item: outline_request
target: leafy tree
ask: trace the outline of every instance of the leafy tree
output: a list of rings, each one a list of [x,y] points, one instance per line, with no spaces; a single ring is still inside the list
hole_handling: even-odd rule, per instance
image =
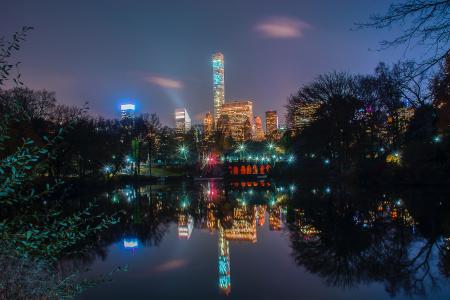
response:
[[[11,132],[15,125],[32,120],[33,115],[26,108],[33,107],[33,102],[21,101],[2,92],[0,105],[2,114],[0,132],[0,201],[0,259],[7,262],[8,270],[38,274],[30,277],[36,281],[28,281],[28,276],[23,276],[14,283],[0,282],[0,298],[21,298],[62,298],[67,296],[66,292],[73,293],[80,292],[83,285],[70,275],[58,273],[55,268],[57,260],[73,251],[73,246],[103,229],[117,222],[117,217],[91,214],[93,204],[72,214],[64,214],[62,202],[65,193],[61,193],[62,182],[58,180],[41,185],[38,182],[52,155],[53,148],[62,140],[65,129],[60,126],[52,137],[42,136],[39,144],[30,137],[24,136],[22,143],[12,151],[6,151],[4,145],[11,137]],[[25,38],[30,28],[24,27],[22,31],[14,35],[12,41],[8,43],[0,42],[0,87],[7,81],[14,66],[10,61],[14,50],[20,50],[20,44]],[[18,75],[13,81],[20,84]],[[28,100],[33,98],[23,97]]]

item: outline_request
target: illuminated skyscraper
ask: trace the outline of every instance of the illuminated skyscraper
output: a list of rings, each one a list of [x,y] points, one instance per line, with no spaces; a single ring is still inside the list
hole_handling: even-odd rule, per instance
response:
[[[225,101],[224,77],[224,57],[222,53],[218,52],[212,56],[213,76],[213,89],[214,111],[214,125],[216,126],[221,114],[221,108]]]
[[[257,116],[255,118],[255,135],[254,140],[257,141],[263,141],[265,138],[264,130],[263,128],[262,121],[261,117]]]
[[[175,110],[175,127],[177,135],[182,135],[188,132],[191,128],[191,120],[185,108],[179,108]]]
[[[266,111],[266,135],[268,139],[272,139],[275,138],[278,132],[278,116],[277,111]]]
[[[239,142],[249,140],[252,138],[253,118],[253,110],[252,101],[235,101],[228,103],[222,105],[220,123],[224,123],[220,126],[226,135],[230,137],[235,141]]]
[[[135,105],[133,104],[122,104],[121,107],[121,120],[123,121],[129,119],[133,119],[135,114]]]
[[[124,131],[123,131],[120,139],[122,143],[126,142],[126,141],[130,142],[131,140],[134,126],[135,110],[135,105],[133,104],[122,104],[120,108],[121,108],[121,118],[120,123]]]

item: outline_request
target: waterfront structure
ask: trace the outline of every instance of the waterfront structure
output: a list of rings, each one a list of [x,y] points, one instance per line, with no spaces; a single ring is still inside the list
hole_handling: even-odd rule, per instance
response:
[[[252,129],[253,127],[253,106],[252,101],[248,100],[243,101],[235,101],[223,104],[221,108],[221,117],[219,121],[220,125],[218,128],[220,130],[225,134],[225,136],[229,137],[235,141],[238,142],[246,141],[251,139],[253,135]]]
[[[181,136],[187,133],[191,128],[191,120],[187,111],[185,108],[177,108],[175,111],[175,126],[176,132],[178,136]]]
[[[266,119],[266,135],[267,139],[275,139],[278,134],[278,130],[279,126],[278,121],[278,116],[277,111],[266,111],[265,115]]]
[[[262,120],[260,116],[256,116],[255,119],[255,133],[254,140],[257,141],[263,141],[265,138],[264,130],[263,127]]]
[[[221,115],[222,106],[225,102],[225,98],[224,75],[224,55],[218,51],[217,53],[213,54],[212,58],[213,74],[213,90],[214,112],[214,126],[217,126],[218,121]]]
[[[291,129],[293,134],[297,134],[300,133],[313,122],[317,119],[316,113],[322,104],[318,103],[301,103],[298,104],[294,113],[290,116],[288,121],[290,129]]]

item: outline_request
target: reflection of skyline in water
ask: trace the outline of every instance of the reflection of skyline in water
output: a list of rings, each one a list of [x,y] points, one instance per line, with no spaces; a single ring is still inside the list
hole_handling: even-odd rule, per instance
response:
[[[194,188],[188,185],[175,188],[171,186],[144,186],[135,188],[127,186],[106,195],[112,205],[127,212],[121,226],[123,247],[138,252],[140,248],[159,244],[167,232],[168,224],[177,223],[177,237],[188,243],[197,230],[215,233],[211,237],[217,240],[218,287],[226,295],[231,294],[233,243],[242,243],[258,247],[258,228],[266,224],[271,232],[287,232],[291,245],[293,258],[296,264],[323,278],[329,286],[350,287],[371,282],[381,282],[389,294],[396,295],[400,292],[422,295],[430,284],[425,282],[433,275],[433,280],[448,273],[449,265],[450,240],[448,232],[435,233],[425,236],[419,208],[407,198],[382,194],[352,199],[351,194],[341,191],[338,187],[320,186],[301,189],[293,185],[261,184],[225,188],[217,182],[203,182]],[[439,257],[439,262],[432,266],[430,257]],[[214,262],[213,256],[203,258]]]

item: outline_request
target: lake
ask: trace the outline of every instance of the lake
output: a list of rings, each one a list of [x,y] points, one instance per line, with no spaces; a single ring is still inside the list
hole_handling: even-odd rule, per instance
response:
[[[110,281],[95,286],[80,295],[77,299],[313,299],[447,299],[450,292],[450,208],[448,202],[448,191],[439,189],[423,190],[366,191],[354,187],[323,184],[279,183],[270,181],[242,182],[201,181],[186,183],[133,186],[129,185],[105,192],[83,197],[74,201],[74,205],[84,205],[86,199],[96,199],[99,205],[97,209],[108,214],[122,212],[121,222],[87,243],[92,248],[84,255],[66,263],[89,271],[82,273],[84,278],[99,278],[119,267],[126,267],[127,271],[119,271],[107,277]]]

